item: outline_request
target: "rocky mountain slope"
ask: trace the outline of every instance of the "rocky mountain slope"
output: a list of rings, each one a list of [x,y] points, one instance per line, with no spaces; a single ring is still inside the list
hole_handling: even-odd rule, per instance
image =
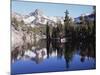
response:
[[[45,33],[45,29],[47,24],[47,21],[49,25],[53,26],[57,24],[58,23],[59,23],[63,24],[64,22],[63,23],[64,18],[63,17],[55,16],[46,16],[43,12],[42,10],[38,9],[34,10],[36,11],[31,12],[27,15],[23,15],[16,12],[12,12],[11,15],[11,26],[12,40],[12,47],[14,47],[14,48],[18,46],[19,45],[21,45],[25,43],[26,42],[30,42],[28,43],[33,42],[35,41],[33,40],[38,40],[42,38],[45,38],[46,37],[44,31]]]

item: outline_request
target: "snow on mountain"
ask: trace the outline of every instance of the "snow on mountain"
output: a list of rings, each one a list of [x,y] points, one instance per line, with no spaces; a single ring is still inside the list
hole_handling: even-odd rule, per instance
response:
[[[19,20],[23,20],[26,25],[42,25],[46,25],[47,22],[49,22],[49,24],[53,25],[51,24],[55,24],[59,22],[63,24],[64,17],[63,19],[63,17],[55,16],[46,16],[43,12],[42,10],[38,9],[36,9],[36,10],[30,13],[28,14],[30,15],[26,15],[22,16],[21,14],[15,13],[11,15],[15,17]],[[35,26],[31,26],[33,27]]]
[[[28,17],[23,19],[26,25],[27,24],[37,25],[40,24],[46,24],[47,20],[46,19],[47,17],[42,13],[44,12],[38,9],[36,9],[36,10],[30,13],[29,13]]]
[[[60,23],[63,24],[64,22],[63,23],[64,19],[65,18],[58,16],[52,16],[54,17],[49,17],[50,19],[51,20],[55,22],[56,23],[62,22]]]
[[[31,16],[25,19],[23,19],[26,24],[28,24],[32,22],[34,19],[35,21],[35,17],[33,16]]]

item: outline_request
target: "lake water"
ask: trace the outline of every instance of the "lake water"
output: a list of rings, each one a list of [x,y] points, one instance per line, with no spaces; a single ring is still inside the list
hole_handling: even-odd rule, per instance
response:
[[[40,40],[39,41],[31,44],[27,43],[26,43],[22,46],[17,47],[12,51],[11,56],[12,57],[11,60],[12,64],[11,62],[11,74],[13,75],[18,74],[33,73],[50,72],[67,71],[82,70],[95,69],[96,67],[95,47],[95,45],[89,42],[88,43],[86,42],[70,42],[64,43],[52,41]]]

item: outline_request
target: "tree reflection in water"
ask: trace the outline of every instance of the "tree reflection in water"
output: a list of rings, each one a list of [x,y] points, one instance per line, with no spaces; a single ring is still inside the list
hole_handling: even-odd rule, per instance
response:
[[[91,59],[92,57],[95,61],[95,47],[94,42],[89,41],[91,42],[84,41],[86,42],[81,42],[77,40],[67,42],[63,43],[60,42],[56,39],[46,39],[48,40],[41,39],[43,40],[39,40],[35,45],[36,46],[32,45],[34,44],[26,43],[21,46],[17,46],[19,47],[14,48],[14,50],[12,50],[11,55],[12,59],[11,57],[12,63],[13,63],[17,61],[18,60],[29,59],[36,62],[38,64],[45,60],[45,59],[49,59],[49,58],[54,56],[52,56],[53,52],[55,57],[56,56],[59,60],[64,57],[64,58],[66,62],[66,68],[69,68],[70,66],[71,61],[72,61],[75,54],[81,55],[79,56],[81,57],[80,60],[82,62],[84,62],[86,58]],[[27,54],[28,50],[29,52],[31,53]]]

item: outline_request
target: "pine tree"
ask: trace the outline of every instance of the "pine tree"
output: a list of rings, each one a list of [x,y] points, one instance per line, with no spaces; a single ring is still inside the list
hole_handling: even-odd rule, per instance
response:
[[[68,15],[69,13],[67,9],[65,13],[65,18],[64,22],[65,30],[64,28],[65,32],[65,37],[67,37],[67,35],[69,32],[70,27],[69,29],[70,24],[69,21],[69,16]]]

